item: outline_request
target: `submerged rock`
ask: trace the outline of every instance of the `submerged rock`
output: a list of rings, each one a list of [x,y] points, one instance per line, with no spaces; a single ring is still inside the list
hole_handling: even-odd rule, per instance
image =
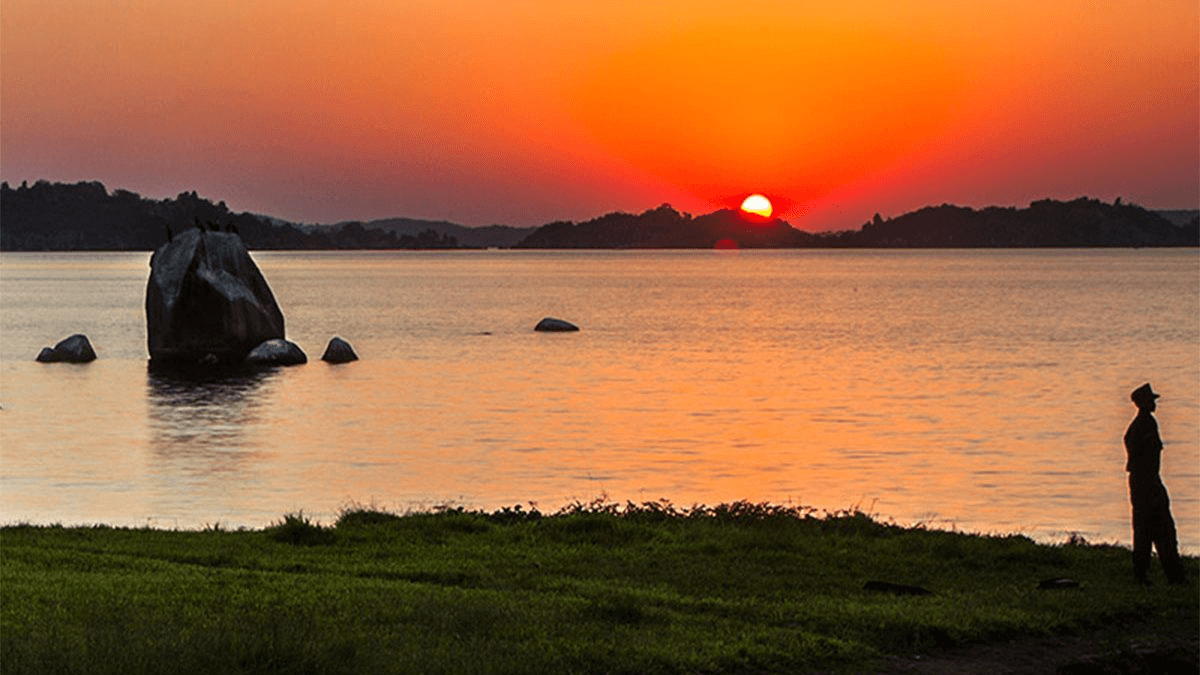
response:
[[[281,338],[265,341],[254,348],[245,358],[246,363],[253,366],[282,366],[297,365],[307,363],[307,356],[296,344]]]
[[[534,328],[535,331],[546,332],[571,332],[580,330],[578,326],[564,320],[550,317],[545,317]]]
[[[358,357],[349,343],[339,337],[334,337],[329,342],[321,360],[335,364],[344,363],[358,360]]]
[[[148,348],[152,362],[198,362],[210,355],[221,363],[232,364],[241,362],[251,350],[265,341],[284,338],[284,318],[265,279],[250,256],[238,234],[230,232],[212,232],[194,228],[176,235],[153,253],[146,295]]]
[[[82,334],[74,334],[62,340],[52,348],[44,347],[35,359],[39,362],[48,362],[85,363],[95,360],[97,356],[87,337]]]

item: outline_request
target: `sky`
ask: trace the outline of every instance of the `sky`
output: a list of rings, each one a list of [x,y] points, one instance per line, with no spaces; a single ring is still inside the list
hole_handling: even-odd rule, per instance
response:
[[[1118,198],[1153,208],[1200,207],[1200,5],[1194,0],[921,0],[884,2],[879,0],[387,0],[0,0],[0,177],[15,187],[22,181],[95,181],[157,199],[192,190],[232,208],[310,224],[406,216],[478,225],[535,226],[558,220],[584,220],[614,211],[639,212],[665,203],[697,215],[736,206],[750,193],[766,194],[789,224],[810,231],[855,229],[878,212],[886,218],[935,204],[1024,206],[1037,199]]]

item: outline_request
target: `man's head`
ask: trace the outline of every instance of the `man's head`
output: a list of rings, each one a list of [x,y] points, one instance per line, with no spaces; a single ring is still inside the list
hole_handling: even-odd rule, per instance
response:
[[[1150,384],[1146,383],[1133,391],[1130,396],[1131,399],[1139,409],[1147,410],[1153,412],[1156,407],[1156,400],[1161,396],[1153,391]]]

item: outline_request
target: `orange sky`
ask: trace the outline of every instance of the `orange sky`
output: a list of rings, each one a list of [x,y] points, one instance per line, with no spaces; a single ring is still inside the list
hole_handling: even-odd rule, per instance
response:
[[[1200,206],[1200,10],[1194,0],[839,2],[675,0],[355,0],[200,0],[184,3],[137,0],[0,0],[0,172],[4,180],[95,180],[157,198],[192,190],[232,207],[310,223],[401,216],[526,226],[562,219],[582,220],[614,210],[639,211],[667,202],[694,214],[737,205],[751,191],[767,194],[791,224],[808,230],[855,229],[877,212],[890,217],[929,204],[1020,205],[1045,197],[1119,197],[1156,208]]]

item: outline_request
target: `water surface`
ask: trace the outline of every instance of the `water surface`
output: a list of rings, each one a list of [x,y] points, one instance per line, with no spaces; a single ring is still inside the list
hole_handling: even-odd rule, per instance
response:
[[[741,499],[799,504],[829,510],[859,507],[898,521],[989,532],[1020,532],[1052,542],[1076,531],[1091,540],[1129,542],[1122,434],[1134,412],[1127,392],[1149,380],[1163,394],[1158,415],[1165,439],[1164,472],[1185,548],[1200,546],[1200,259],[1195,250],[925,251],[254,253],[287,319],[288,336],[309,354],[310,364],[200,383],[153,375],[146,370],[144,300],[149,254],[4,254],[0,260],[0,521],[259,527],[297,509],[327,522],[350,502],[395,509],[449,503],[485,508],[532,502],[544,509],[598,497],[711,504]],[[88,334],[101,358],[88,365],[37,364],[37,351],[76,331]],[[334,334],[351,341],[363,360],[334,367],[316,360]],[[579,323],[579,334],[540,334],[531,329],[545,315]]]

